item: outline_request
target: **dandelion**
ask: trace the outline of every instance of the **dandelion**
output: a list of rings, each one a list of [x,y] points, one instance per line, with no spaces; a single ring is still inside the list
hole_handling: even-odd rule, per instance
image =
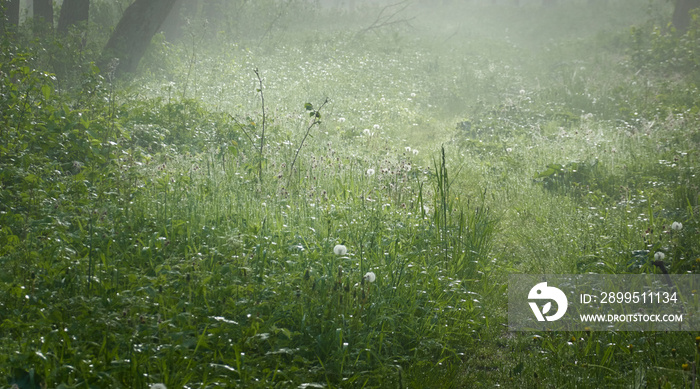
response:
[[[366,174],[369,176],[371,176],[375,174],[375,170],[371,168],[367,170]]]
[[[371,283],[375,282],[376,278],[376,277],[375,273],[371,272],[367,272],[364,276],[363,278],[369,282]]]
[[[415,156],[416,155],[418,154],[418,150],[417,149],[413,149],[412,152]]]
[[[671,229],[676,231],[680,231],[683,227],[682,223],[678,222],[673,222],[671,226]]]
[[[416,93],[411,93],[410,96],[412,97],[416,97]]]
[[[686,363],[685,363],[681,365],[682,369],[686,371],[689,370],[689,365]]]
[[[167,389],[166,385],[162,383],[155,383],[157,384],[152,384],[150,387],[150,389]]]
[[[512,151],[512,148],[506,148],[506,152],[509,153],[513,152]]]
[[[411,147],[407,147],[409,146],[405,147],[405,151],[407,152],[411,152]]]
[[[371,133],[370,129],[364,129],[363,132],[364,135],[369,136],[371,135]]]
[[[380,129],[380,125],[376,124],[374,124],[373,127],[374,130],[378,130]]]
[[[658,261],[662,261],[665,257],[665,254],[662,252],[656,252],[654,255],[654,259]]]
[[[523,89],[522,88],[519,92],[520,95],[525,95],[526,93],[527,92]]]
[[[411,171],[412,167],[410,164],[408,164],[405,166],[405,170],[408,172]]]
[[[339,244],[339,245],[334,246],[333,251],[336,255],[340,255],[341,256],[346,254],[347,253],[347,249],[346,246],[342,245]]]
[[[338,118],[338,122],[341,123],[345,122],[347,120],[343,117],[339,117],[341,118]]]

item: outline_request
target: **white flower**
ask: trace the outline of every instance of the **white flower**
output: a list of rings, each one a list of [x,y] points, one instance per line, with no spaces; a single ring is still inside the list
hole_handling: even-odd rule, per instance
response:
[[[380,129],[380,125],[376,124],[374,124],[373,127],[375,130],[379,130]]]
[[[364,129],[363,132],[363,134],[368,136],[372,134],[371,133],[370,129]]]
[[[683,227],[682,223],[678,222],[673,222],[671,226],[671,229],[677,231],[681,230]]]
[[[369,282],[371,283],[375,282],[376,278],[376,277],[375,273],[371,272],[367,272],[364,276],[363,278]]]
[[[162,383],[155,383],[157,384],[152,384],[150,387],[150,389],[167,389],[166,385]]]
[[[424,205],[423,207],[423,211],[427,214],[428,214],[430,210],[429,207]]]
[[[522,88],[519,92],[520,95],[525,95],[526,93],[527,92],[523,89]]]
[[[339,119],[338,117],[338,122],[342,123],[346,121],[346,119],[342,117],[340,117]]]
[[[369,176],[371,176],[375,174],[375,170],[371,168],[367,170],[366,174]]]
[[[412,152],[414,155],[417,155],[419,151],[417,149],[413,149]]]
[[[412,97],[416,97],[416,94],[415,93],[411,93],[410,96]]]
[[[407,164],[405,167],[405,170],[408,171],[406,172],[411,171],[412,167],[410,164]]]
[[[342,245],[339,244],[339,245],[334,246],[333,250],[336,255],[344,255],[347,253],[347,249],[346,246]]]
[[[654,259],[658,261],[660,261],[664,259],[665,258],[665,254],[662,252],[656,252],[654,255]]]
[[[506,150],[508,153],[512,152],[512,148],[506,148]]]
[[[405,151],[407,152],[411,152],[411,147],[407,147],[409,146],[405,147]]]

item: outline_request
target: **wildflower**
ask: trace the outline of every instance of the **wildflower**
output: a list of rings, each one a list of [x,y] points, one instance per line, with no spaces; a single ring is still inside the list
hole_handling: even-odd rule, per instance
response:
[[[700,336],[699,336],[695,338],[695,340],[696,344],[700,344]]]
[[[405,146],[405,151],[407,152],[411,152],[411,148],[407,146],[406,148]]]
[[[673,222],[671,226],[671,229],[677,231],[681,230],[683,227],[682,223],[678,222]]]
[[[376,278],[376,277],[375,273],[371,272],[367,272],[364,276],[363,278],[369,282],[371,283],[375,282]]]
[[[344,255],[347,253],[347,249],[346,246],[342,245],[339,244],[339,245],[334,246],[333,252],[337,255]]]
[[[665,257],[665,254],[662,252],[656,252],[654,255],[654,259],[658,261],[662,261]]]
[[[374,124],[373,127],[374,130],[378,130],[380,129],[380,125],[376,124]]]
[[[371,176],[375,174],[375,170],[371,168],[367,170],[366,174],[369,176]]]
[[[686,363],[685,363],[681,365],[682,369],[686,371],[689,370],[689,365]]]
[[[416,97],[416,94],[415,93],[411,93],[410,96],[412,97]]]
[[[405,165],[405,170],[408,171],[406,172],[411,171],[412,167],[410,164],[406,164],[408,165]]]
[[[412,152],[415,156],[416,155],[418,154],[418,150],[417,149],[413,149]]]
[[[150,387],[150,389],[167,389],[166,385],[162,383],[155,383],[157,384],[152,384]]]
[[[370,129],[367,128],[363,130],[363,134],[367,136],[370,136],[371,134],[371,133]]]
[[[506,150],[509,154],[510,153],[512,152],[512,148],[506,148]]]
[[[347,120],[343,117],[339,117],[341,118],[338,118],[338,122],[341,123],[345,122]]]
[[[520,95],[525,95],[526,93],[527,92],[523,89],[522,88],[519,92]]]

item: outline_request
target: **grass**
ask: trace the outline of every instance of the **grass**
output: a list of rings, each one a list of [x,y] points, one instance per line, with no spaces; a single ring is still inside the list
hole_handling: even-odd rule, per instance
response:
[[[185,44],[171,44],[157,37],[136,79],[116,82],[87,69],[78,86],[58,88],[31,57],[5,51],[2,71],[29,81],[19,85],[4,79],[0,208],[0,373],[21,387],[145,387],[161,381],[169,388],[220,387],[614,387],[629,386],[690,387],[700,355],[694,333],[591,332],[519,333],[507,332],[507,275],[513,273],[629,273],[653,271],[652,253],[664,251],[672,273],[698,272],[698,101],[694,96],[692,54],[684,68],[651,61],[662,49],[686,47],[653,29],[669,6],[624,1],[595,6],[573,3],[550,9],[480,5],[409,9],[420,17],[412,23],[357,36],[379,10],[371,7],[343,14],[293,5],[272,27],[242,19],[235,37],[193,23]],[[278,14],[275,3],[262,2],[245,10],[260,17]],[[266,107],[264,148],[260,149],[263,121],[256,68],[260,70]],[[193,44],[203,37],[213,40],[211,48]],[[669,231],[674,220],[684,224],[679,233]],[[345,245],[347,253],[334,254],[335,245]]]

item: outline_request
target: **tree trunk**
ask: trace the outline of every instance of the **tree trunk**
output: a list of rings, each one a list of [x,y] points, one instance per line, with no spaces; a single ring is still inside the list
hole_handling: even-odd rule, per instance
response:
[[[70,27],[88,21],[89,11],[89,0],[64,0],[60,12],[57,30],[62,33],[66,33]]]
[[[36,24],[40,26],[47,26],[52,30],[54,19],[53,0],[33,0],[33,16]]]
[[[676,0],[676,4],[674,9],[673,20],[673,25],[677,31],[681,34],[686,32],[690,24],[691,19],[690,16],[690,12],[694,9],[700,8],[700,0]]]
[[[99,62],[100,67],[103,71],[107,70],[106,65],[116,58],[118,62],[113,70],[117,76],[121,75],[127,72],[135,72],[139,62],[149,45],[152,38],[159,30],[163,22],[171,11],[178,0],[135,0],[125,11],[104,49],[102,54],[102,58]]]
[[[11,31],[16,32],[19,24],[20,6],[20,0],[0,0],[0,6],[3,12],[0,19],[0,32]]]

